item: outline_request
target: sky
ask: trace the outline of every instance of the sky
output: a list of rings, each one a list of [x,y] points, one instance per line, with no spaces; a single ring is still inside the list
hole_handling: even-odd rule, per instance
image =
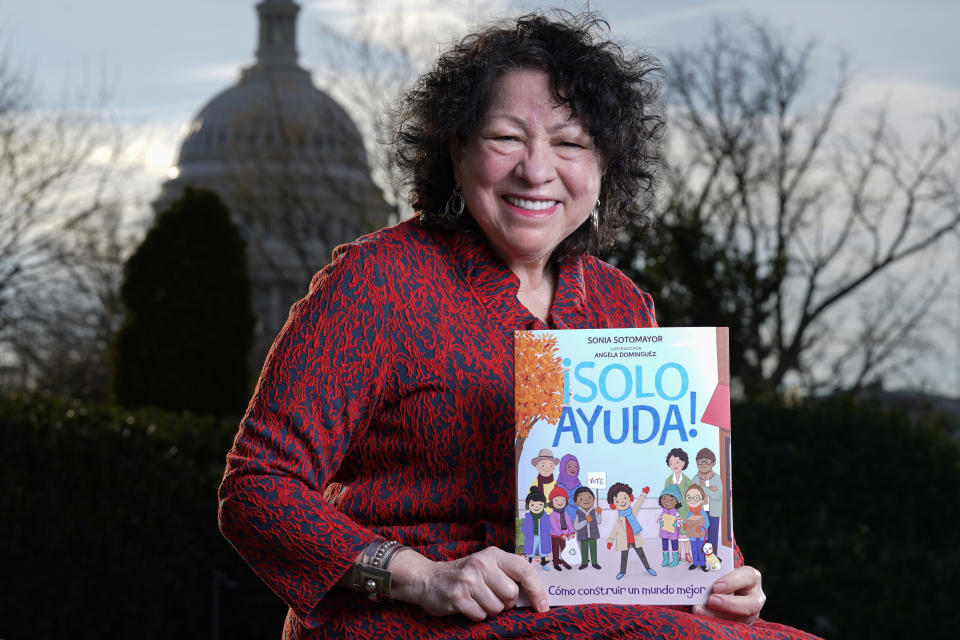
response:
[[[257,23],[253,0],[168,0],[161,2],[37,0],[0,2],[0,51],[17,68],[33,78],[37,105],[56,106],[66,93],[92,95],[105,87],[109,109],[123,125],[128,147],[126,161],[135,166],[135,181],[147,201],[156,194],[175,158],[183,128],[204,103],[237,80],[240,69],[253,63]],[[848,108],[841,116],[855,124],[865,111],[886,105],[892,121],[907,139],[920,138],[926,130],[930,112],[960,111],[960,44],[955,32],[960,20],[960,2],[949,0],[808,0],[802,3],[761,0],[594,0],[589,6],[607,17],[615,37],[659,55],[678,47],[696,47],[709,34],[716,20],[754,19],[796,43],[815,41],[814,74],[824,91],[841,55],[846,57],[854,77]],[[302,0],[297,35],[302,66],[322,73],[324,25],[349,32],[356,2],[352,0]],[[938,381],[940,391],[960,396],[960,343],[945,335],[941,351],[952,357],[938,365],[948,373]],[[481,8],[482,17],[546,6],[521,0],[477,0],[470,5]],[[437,0],[409,0],[403,4],[407,18],[422,25],[438,18]],[[366,0],[372,12],[393,11],[394,0]],[[578,11],[586,4],[560,1],[555,5]],[[447,11],[445,26],[455,17],[468,14]]]
[[[55,105],[66,89],[90,93],[105,86],[110,107],[124,123],[133,124],[140,157],[148,176],[163,178],[175,158],[180,130],[210,97],[236,81],[240,68],[253,62],[257,25],[254,4],[228,0],[168,0],[162,3],[97,0],[80,3],[58,0],[7,1],[0,4],[0,51],[34,78],[39,100]],[[854,106],[888,104],[895,118],[917,132],[924,113],[939,105],[960,105],[960,46],[954,32],[960,21],[960,3],[949,0],[919,0],[908,5],[898,0],[811,0],[802,3],[759,0],[712,0],[663,2],[648,0],[594,0],[589,6],[606,16],[616,37],[659,54],[679,46],[695,47],[710,31],[715,20],[748,17],[769,26],[797,42],[816,41],[818,64],[832,72],[840,55],[845,55],[855,76],[850,103]],[[297,32],[301,65],[318,72],[322,61],[322,24],[350,31],[354,0],[302,0]],[[505,10],[530,10],[544,5],[524,1],[476,0],[489,16]],[[406,13],[423,23],[438,14],[430,0],[405,1]],[[393,0],[366,3],[385,12]],[[563,1],[558,5],[577,10],[585,4]]]

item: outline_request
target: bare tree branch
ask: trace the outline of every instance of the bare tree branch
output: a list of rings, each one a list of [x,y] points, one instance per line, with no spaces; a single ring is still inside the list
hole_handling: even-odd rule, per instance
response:
[[[5,195],[0,202],[0,355],[9,362],[11,357],[28,373],[29,382],[51,391],[101,397],[106,389],[106,359],[118,309],[117,294],[124,250],[119,238],[121,208],[113,195],[108,196],[115,178],[115,162],[123,145],[119,129],[103,119],[102,96],[94,102],[66,95],[56,108],[41,110],[35,106],[31,84],[25,75],[12,68],[7,57],[0,57],[0,191]]]
[[[736,312],[730,318],[734,347],[739,353],[733,367],[748,393],[767,395],[782,391],[790,375],[813,390],[866,384],[909,351],[904,345],[915,344],[921,321],[937,302],[922,288],[900,288],[900,312],[883,315],[863,302],[875,284],[896,277],[907,261],[927,252],[960,227],[960,199],[955,179],[960,153],[960,118],[935,117],[930,137],[921,144],[904,145],[882,108],[863,131],[838,131],[838,115],[847,103],[850,82],[845,59],[838,60],[836,78],[827,96],[812,96],[809,83],[814,45],[793,46],[762,25],[747,26],[745,39],[731,34],[727,25],[718,26],[700,49],[675,52],[668,57],[669,132],[673,138],[666,164],[665,235],[648,234],[662,244],[645,244],[642,238],[629,239],[618,255],[638,256],[628,263],[647,266],[633,276],[643,287],[652,282],[661,309],[671,309],[685,321],[711,321],[709,309],[675,306],[664,297],[699,290],[706,303]],[[698,248],[692,257],[662,246],[680,233],[702,234],[684,242]],[[715,292],[679,279],[680,273],[709,274]],[[856,370],[841,361],[857,360]],[[850,311],[860,305],[859,317]]]

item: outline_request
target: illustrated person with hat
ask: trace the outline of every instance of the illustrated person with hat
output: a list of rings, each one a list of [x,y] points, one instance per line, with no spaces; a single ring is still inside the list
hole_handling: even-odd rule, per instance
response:
[[[662,567],[676,567],[679,563],[679,555],[678,542],[682,521],[678,512],[678,507],[683,505],[679,487],[671,484],[662,491],[659,500],[662,512],[657,521],[660,526],[659,533],[662,542],[663,558]],[[672,545],[672,560],[669,554]]]
[[[550,496],[551,492],[557,484],[553,474],[556,467],[559,463],[561,459],[554,457],[551,449],[541,449],[538,455],[531,460],[531,464],[537,469],[538,474],[536,479],[531,485],[531,490],[536,489],[546,496]],[[545,511],[549,514],[553,511],[552,507],[548,505]]]

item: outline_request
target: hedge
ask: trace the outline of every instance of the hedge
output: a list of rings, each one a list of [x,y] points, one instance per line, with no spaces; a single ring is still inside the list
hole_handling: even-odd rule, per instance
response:
[[[931,637],[952,637],[960,626],[960,610],[954,601],[960,568],[960,555],[952,551],[960,523],[960,450],[956,420],[928,414],[911,421],[906,414],[846,398],[836,398],[799,407],[734,406],[733,467],[734,533],[747,561],[761,570],[768,601],[763,614],[767,619],[788,623],[830,638],[857,639]]]
[[[223,572],[237,587],[221,590],[221,638],[278,638],[286,608],[254,575],[218,532],[216,492],[237,421],[224,419],[219,428],[212,419],[147,410],[128,411],[106,404],[84,403],[43,396],[0,395],[0,520],[4,524],[0,542],[0,638],[211,638],[214,571]]]
[[[0,395],[0,590],[0,638],[211,638],[213,630],[214,572],[223,572],[236,587],[221,589],[220,638],[278,638],[286,607],[258,580],[216,529],[216,490],[237,422],[146,410],[128,411],[106,404],[84,403],[37,395]],[[953,550],[958,524],[960,457],[955,422],[931,416],[915,419],[844,398],[796,407],[735,405],[733,449],[735,533],[748,562],[762,570],[768,601],[763,617],[814,631],[829,638],[950,637],[960,625],[959,608],[953,602],[960,558]]]

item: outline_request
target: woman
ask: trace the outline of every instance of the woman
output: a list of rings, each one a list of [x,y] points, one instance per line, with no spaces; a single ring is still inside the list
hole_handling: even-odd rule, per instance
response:
[[[557,483],[561,486],[571,495],[582,485],[579,476],[580,467],[577,457],[572,454],[565,454],[560,460],[559,471]]]
[[[576,518],[577,507],[572,498],[578,488],[582,486],[579,476],[580,467],[577,457],[572,454],[565,454],[560,460],[557,485],[563,487],[571,498],[568,503],[567,508],[567,514],[572,519]]]
[[[398,163],[409,177],[417,218],[335,250],[333,261],[314,278],[308,296],[296,304],[272,349],[228,459],[220,494],[220,528],[253,568],[290,605],[285,638],[550,636],[581,632],[630,637],[701,632],[717,637],[781,637],[775,624],[731,625],[715,621],[718,616],[753,623],[764,600],[757,571],[742,567],[725,576],[709,605],[691,612],[653,607],[590,606],[549,608],[537,567],[512,552],[514,529],[512,332],[518,329],[655,326],[652,300],[612,267],[585,254],[611,239],[651,184],[652,143],[659,128],[652,58],[625,59],[618,47],[598,37],[598,21],[589,15],[556,20],[532,14],[470,36],[442,56],[406,96],[397,123]],[[522,591],[534,606],[513,608]],[[345,587],[364,588],[376,603]]]

